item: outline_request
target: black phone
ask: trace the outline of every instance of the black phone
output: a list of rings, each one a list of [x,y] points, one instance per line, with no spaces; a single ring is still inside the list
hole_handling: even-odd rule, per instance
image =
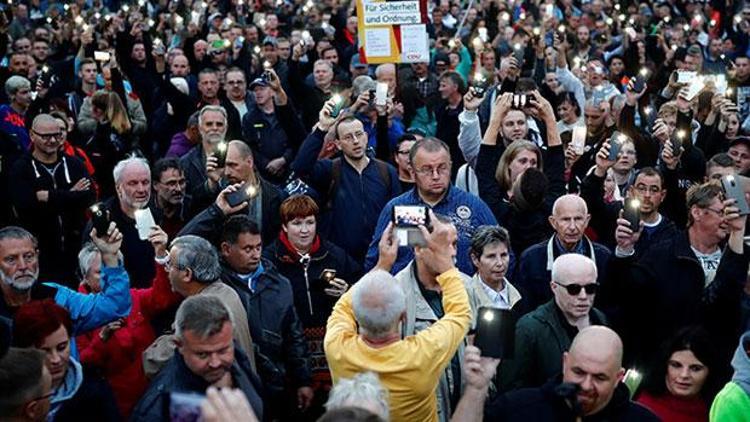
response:
[[[482,356],[502,359],[513,358],[515,343],[515,320],[510,310],[487,307],[480,307],[478,310],[478,316],[476,326],[476,334],[474,340],[474,345],[480,349]]]
[[[257,194],[257,189],[253,184],[247,183],[239,189],[226,195],[227,202],[231,207],[235,207],[252,198]]]
[[[92,226],[96,230],[98,237],[102,237],[107,234],[110,224],[110,215],[109,210],[103,207],[101,203],[92,205],[89,209],[91,213],[92,217]]]
[[[513,53],[518,65],[518,69],[522,69],[524,66],[525,50],[524,50],[523,46],[519,45],[515,45],[513,49]]]
[[[633,231],[638,231],[639,229],[641,218],[640,205],[640,201],[635,198],[628,198],[624,200],[623,214],[623,218],[627,220],[630,226]]]
[[[217,167],[220,168],[224,167],[226,163],[226,159],[228,147],[228,142],[222,141],[217,144],[215,149],[213,153],[217,160]]]
[[[324,269],[321,273],[319,277],[319,278],[327,283],[331,283],[332,280],[336,277],[337,271],[334,269]]]
[[[610,146],[608,158],[609,161],[616,161],[621,148],[623,141],[623,137],[626,135],[623,135],[619,132],[615,131],[610,138]]]
[[[737,207],[740,215],[746,215],[750,214],[750,207],[746,199],[744,190],[741,184],[734,175],[727,175],[721,178],[722,187],[726,198],[729,199],[735,199]]]
[[[521,109],[525,108],[528,104],[528,99],[527,95],[523,94],[515,94],[513,95],[512,104],[512,108],[517,109]]]
[[[368,91],[369,95],[368,104],[370,107],[374,107],[376,94],[376,90],[375,89],[371,89],[369,90]]]
[[[646,79],[641,76],[637,76],[633,78],[633,92],[637,93],[641,93],[644,90],[645,86],[645,80]]]
[[[482,78],[478,80],[475,77],[475,80],[473,84],[473,88],[474,96],[480,98],[484,96],[486,92],[489,87],[489,82],[486,78]]]
[[[672,149],[672,153],[674,157],[678,157],[682,153],[684,149],[683,145],[682,140],[677,137],[677,136],[673,134],[669,141]]]

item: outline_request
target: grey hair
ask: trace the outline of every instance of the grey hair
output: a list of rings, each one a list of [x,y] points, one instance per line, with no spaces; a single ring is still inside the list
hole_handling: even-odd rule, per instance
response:
[[[483,253],[485,248],[490,245],[500,243],[509,246],[510,242],[510,237],[508,231],[504,228],[498,225],[482,225],[476,229],[471,239],[470,251],[475,257],[480,258]]]
[[[210,105],[206,105],[199,111],[198,120],[198,124],[202,127],[203,117],[207,112],[216,112],[220,113],[223,117],[224,121],[227,122],[228,116],[226,110],[221,106]]]
[[[218,254],[215,248],[206,239],[193,235],[184,235],[174,239],[171,244],[172,248],[179,247],[179,253],[175,258],[173,265],[175,268],[183,270],[186,269],[191,269],[193,279],[202,284],[209,284],[219,279],[221,274],[221,269]]]
[[[189,117],[187,123],[187,127],[197,126],[199,125],[199,121],[200,111],[196,111]]]
[[[333,387],[329,394],[329,398],[325,405],[327,411],[340,408],[353,407],[364,407],[362,403],[371,403],[373,407],[367,407],[366,410],[372,410],[387,422],[389,419],[389,413],[388,390],[383,387],[379,380],[378,376],[372,372],[364,372],[355,375],[351,378],[340,379]]]
[[[401,288],[395,281],[392,275],[382,270],[376,270],[370,272],[361,278],[359,282],[355,284],[352,299],[354,314],[363,335],[376,339],[381,338],[388,334],[406,308],[405,294]]]
[[[0,242],[1,242],[7,239],[24,240],[26,239],[32,241],[34,248],[38,248],[38,241],[36,237],[31,233],[25,229],[17,226],[6,226],[0,230]]]
[[[8,97],[15,95],[17,91],[23,88],[31,88],[31,82],[26,78],[21,76],[15,75],[7,79],[4,86],[5,91]]]
[[[32,128],[38,128],[38,125],[43,124],[58,124],[58,118],[46,113],[43,113],[38,115],[33,119],[32,124]],[[67,126],[67,122],[66,123]]]
[[[197,295],[191,296],[184,300],[178,309],[175,318],[175,336],[179,339],[184,339],[184,332],[191,331],[202,339],[212,336],[220,332],[226,322],[232,323],[231,313],[218,296],[210,295]]]
[[[326,60],[322,59],[319,59],[314,62],[314,66],[316,66],[320,64],[325,64],[333,73],[334,69],[333,64]]]
[[[569,253],[560,256],[554,260],[551,272],[551,280],[555,282],[565,282],[561,284],[566,284],[571,273],[576,274],[583,273],[586,265],[590,266],[593,272],[594,277],[594,281],[596,281],[598,277],[598,270],[595,262],[587,256],[575,253]]]
[[[122,176],[122,174],[127,167],[132,164],[136,164],[140,165],[144,168],[149,172],[149,179],[150,177],[150,167],[147,160],[141,157],[132,156],[118,162],[115,166],[113,170],[113,175],[114,181],[116,185],[120,183]]]
[[[84,244],[78,255],[78,263],[81,275],[85,277],[92,263],[97,256],[100,252],[93,242],[88,242]]]

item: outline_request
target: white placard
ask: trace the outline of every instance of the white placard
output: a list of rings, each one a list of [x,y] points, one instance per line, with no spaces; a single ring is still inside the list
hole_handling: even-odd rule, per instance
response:
[[[370,28],[365,30],[365,55],[368,57],[387,57],[391,56],[390,28]]]
[[[401,26],[401,46],[402,50],[401,59],[402,63],[408,63],[429,62],[430,58],[429,53],[428,37],[425,23],[417,25],[407,25]]]
[[[421,15],[418,0],[410,0],[406,1],[398,1],[364,2],[364,26],[391,25],[400,25],[417,24],[421,23]]]

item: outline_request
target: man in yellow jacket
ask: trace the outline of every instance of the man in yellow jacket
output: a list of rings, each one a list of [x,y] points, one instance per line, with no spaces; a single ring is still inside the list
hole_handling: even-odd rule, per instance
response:
[[[406,314],[405,294],[388,271],[395,260],[398,247],[391,224],[384,233],[379,246],[379,262],[375,269],[366,275],[337,302],[328,321],[324,345],[334,383],[341,378],[348,378],[365,371],[372,371],[378,374],[383,385],[388,389],[390,397],[391,421],[437,421],[437,405],[435,392],[440,376],[469,329],[472,317],[467,294],[460,275],[453,262],[454,249],[457,236],[455,228],[450,224],[440,222],[430,210],[432,233],[420,225],[427,247],[415,247],[415,253],[438,274],[437,280],[442,291],[442,303],[446,314],[429,328],[414,335],[401,339],[399,326]]]

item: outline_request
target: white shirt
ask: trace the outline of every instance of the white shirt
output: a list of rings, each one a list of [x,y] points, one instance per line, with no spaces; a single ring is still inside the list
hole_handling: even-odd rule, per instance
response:
[[[492,307],[502,309],[510,309],[511,307],[509,296],[509,291],[507,278],[503,280],[503,289],[498,292],[498,291],[488,286],[479,276],[480,284],[489,298],[490,298]]]
[[[705,277],[705,287],[712,283],[715,277],[722,255],[722,251],[719,247],[715,252],[708,254],[704,254],[700,252],[691,246],[691,248],[695,254],[702,266]]]

